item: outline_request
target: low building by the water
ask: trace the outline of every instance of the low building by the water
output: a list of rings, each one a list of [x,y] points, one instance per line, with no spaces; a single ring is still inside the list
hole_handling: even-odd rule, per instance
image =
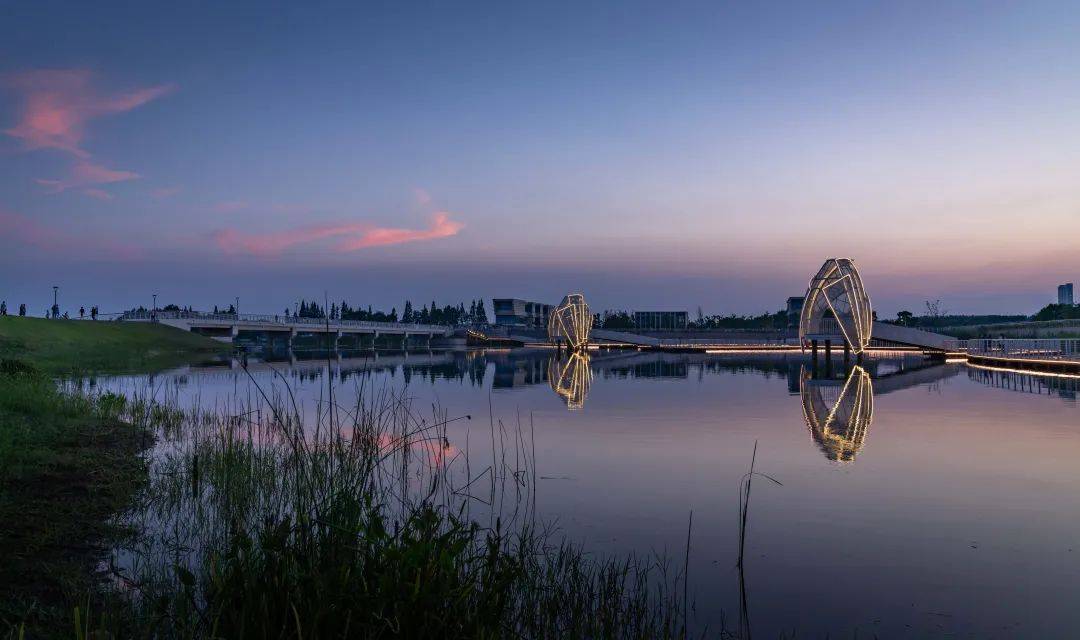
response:
[[[492,299],[496,325],[523,328],[546,328],[551,313],[554,307],[553,305],[512,298]]]
[[[786,311],[789,329],[790,328],[799,326],[800,318],[805,301],[805,297],[801,296],[794,296],[788,298],[786,302]]]
[[[688,313],[685,311],[634,311],[634,317],[635,325],[638,330],[685,330],[688,325]]]

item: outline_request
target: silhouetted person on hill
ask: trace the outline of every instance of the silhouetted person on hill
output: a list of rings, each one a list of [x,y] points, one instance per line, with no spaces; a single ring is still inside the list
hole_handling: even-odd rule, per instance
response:
[[[83,319],[85,316],[85,308],[81,306],[80,305],[79,314],[80,319]]]
[[[26,314],[26,307],[25,303],[21,303],[23,304],[20,304],[19,313],[20,317],[24,317]]]
[[[0,316],[6,316],[7,314],[7,310],[6,301],[0,301]]]
[[[91,307],[91,316],[92,320],[97,320],[98,312],[98,308],[96,305]]]
[[[57,319],[60,318],[60,310],[58,304],[54,304],[51,309],[53,319]]]

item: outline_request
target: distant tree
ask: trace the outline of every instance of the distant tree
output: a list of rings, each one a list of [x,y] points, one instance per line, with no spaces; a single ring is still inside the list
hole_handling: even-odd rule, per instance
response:
[[[913,314],[911,311],[903,310],[897,313],[897,317],[896,324],[903,326],[912,326]]]
[[[944,310],[941,299],[939,299],[932,301],[925,301],[926,311],[926,315],[927,317],[935,320],[942,317],[948,313]]]
[[[488,319],[487,312],[484,305],[484,301],[481,297],[477,302],[476,316],[479,322],[484,324],[488,323]]]
[[[1035,314],[1031,319],[1035,321],[1067,320],[1072,319],[1080,319],[1080,306],[1075,305],[1055,304],[1050,304],[1045,307]]]
[[[414,315],[411,301],[407,300],[406,299],[405,303],[402,316],[402,323],[410,323],[414,322]]]

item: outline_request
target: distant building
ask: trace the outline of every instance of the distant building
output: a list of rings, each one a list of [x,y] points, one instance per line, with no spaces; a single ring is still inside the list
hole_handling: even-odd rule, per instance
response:
[[[786,302],[787,323],[789,327],[797,327],[799,324],[801,315],[805,300],[805,297],[799,296],[794,297],[789,297]]]
[[[548,319],[554,307],[553,305],[511,298],[492,299],[496,325],[523,328],[547,328]]]
[[[1074,305],[1073,283],[1067,283],[1058,286],[1058,305]]]
[[[688,325],[688,313],[685,311],[634,311],[634,317],[636,328],[640,330],[685,330]]]

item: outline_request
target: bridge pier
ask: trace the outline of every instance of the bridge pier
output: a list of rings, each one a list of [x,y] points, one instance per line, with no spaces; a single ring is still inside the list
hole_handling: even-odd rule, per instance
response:
[[[831,340],[826,339],[824,343],[825,351],[825,355],[826,361],[831,361],[831,351],[832,345]]]
[[[844,362],[847,363],[850,359],[850,354],[851,348],[849,342],[845,339],[843,343],[844,355]]]
[[[811,342],[812,358],[817,361],[818,355],[818,339],[812,339]]]

